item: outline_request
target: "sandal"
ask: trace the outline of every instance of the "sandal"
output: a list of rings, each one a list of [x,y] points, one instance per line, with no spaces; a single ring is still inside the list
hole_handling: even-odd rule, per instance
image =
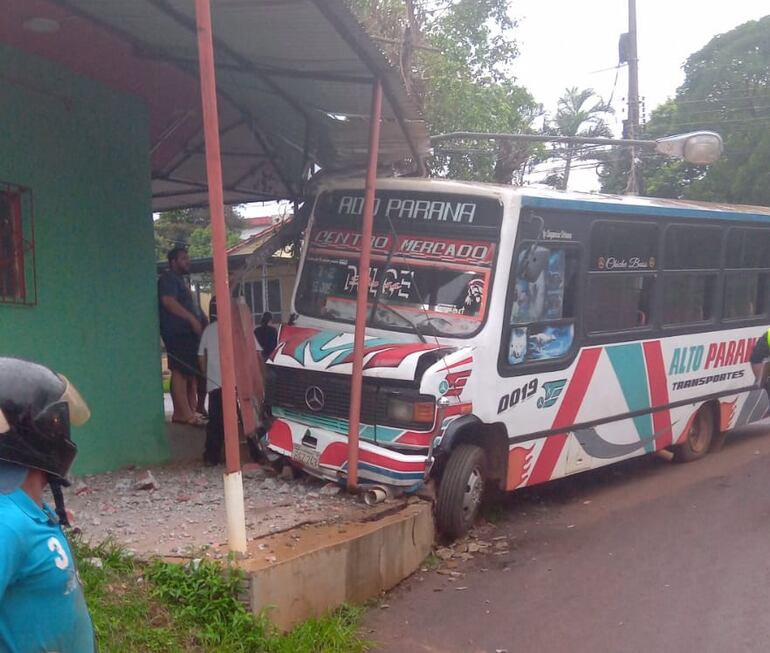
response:
[[[171,419],[172,423],[183,424],[190,426],[199,427],[205,427],[208,421],[200,415],[195,414],[187,420]]]

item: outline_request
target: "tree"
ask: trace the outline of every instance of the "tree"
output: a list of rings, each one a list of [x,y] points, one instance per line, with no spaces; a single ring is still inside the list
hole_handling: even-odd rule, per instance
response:
[[[192,232],[188,244],[188,250],[191,258],[198,258],[211,257],[213,252],[212,247],[212,239],[211,224],[204,227],[199,227]],[[226,244],[228,249],[237,244],[240,240],[240,232],[228,229]]]
[[[642,161],[642,176],[646,194],[654,196],[764,205],[770,205],[770,15],[757,21],[751,21],[713,39],[702,49],[689,57],[684,67],[685,80],[674,98],[659,107],[653,112],[644,137],[653,138],[702,129],[712,130],[721,134],[725,143],[725,151],[721,160],[707,168],[700,167],[654,155],[644,155]],[[609,163],[602,190],[616,191],[625,184],[625,172],[618,163]]]
[[[510,75],[510,65],[519,52],[512,34],[515,23],[508,17],[508,0],[426,0],[418,4],[410,0],[353,0],[353,6],[376,39],[383,45],[387,55],[400,68],[405,84],[420,105],[433,133],[459,131],[503,132],[507,133],[532,131],[530,122],[543,111],[525,88],[516,84]],[[464,179],[510,183],[515,175],[522,171],[532,147],[510,143],[494,144],[487,140],[470,140],[440,147],[430,163],[433,175]]]
[[[156,256],[156,260],[163,260],[168,250],[177,246],[188,246],[192,258],[204,257],[212,255],[210,219],[208,210],[203,208],[194,208],[162,212],[154,223]],[[238,207],[225,206],[225,217],[228,239],[228,247],[237,243],[240,233],[244,227],[244,221]]]
[[[558,100],[556,115],[553,120],[546,121],[544,133],[555,136],[582,137],[612,137],[612,131],[605,118],[614,112],[611,106],[603,101],[601,97],[597,96],[594,90],[589,88],[581,90],[576,87],[569,87]],[[563,189],[567,188],[573,160],[577,158],[593,157],[590,147],[571,144],[560,144],[553,148],[551,156],[565,161],[562,174],[551,175],[546,181]]]

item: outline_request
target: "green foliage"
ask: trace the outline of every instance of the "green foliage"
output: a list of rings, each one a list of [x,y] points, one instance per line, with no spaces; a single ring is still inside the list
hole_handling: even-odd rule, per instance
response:
[[[504,0],[429,0],[418,4],[408,0],[353,0],[353,5],[371,32],[392,43],[384,48],[392,61],[400,66],[405,83],[417,98],[433,133],[468,131],[518,133],[531,131],[530,123],[542,111],[527,90],[510,78],[509,67],[519,52],[512,34],[515,25],[508,16],[508,2]],[[471,139],[441,145],[430,164],[433,175],[462,179],[510,183],[514,175],[522,172],[532,147],[507,144],[501,147],[488,141]]]
[[[75,539],[72,543],[78,561],[87,601],[94,623],[99,649],[102,653],[290,653],[363,653],[369,645],[357,635],[361,610],[346,606],[324,617],[307,621],[287,634],[276,633],[264,615],[255,618],[241,601],[244,585],[244,574],[239,568],[204,559],[183,566],[156,560],[148,564],[137,563],[119,547],[109,543],[93,547]]]
[[[154,223],[156,256],[156,260],[163,260],[168,250],[176,246],[189,246],[190,254],[193,258],[211,256],[211,235],[210,218],[207,209],[194,208],[162,212]],[[225,210],[225,219],[228,235],[228,247],[237,243],[241,232],[245,225],[243,217],[237,207],[227,206]]]
[[[370,649],[369,644],[358,636],[359,624],[363,611],[362,609],[349,606],[344,606],[329,616],[309,620],[301,624],[282,638],[274,640],[269,649],[270,653],[362,653]]]
[[[611,106],[603,101],[592,88],[582,89],[571,87],[566,89],[558,101],[556,114],[552,120],[546,121],[544,132],[548,135],[591,138],[612,136],[612,132],[606,118],[614,112]],[[559,144],[549,153],[548,158],[558,158],[564,161],[563,173],[550,175],[545,182],[563,189],[567,188],[573,160],[592,157],[590,147],[568,144]]]
[[[152,584],[151,595],[167,606],[179,625],[196,633],[205,650],[213,652],[242,652],[267,650],[268,627],[264,619],[255,619],[238,599],[244,580],[242,572],[233,566],[225,569],[212,561],[202,560],[198,563],[184,566],[158,561],[151,563],[147,570],[147,577]]]
[[[72,543],[79,562],[79,573],[83,583],[87,602],[91,613],[99,649],[103,653],[124,653],[131,650],[140,653],[184,653],[192,642],[180,631],[174,627],[167,610],[158,605],[147,601],[146,589],[140,580],[141,576],[134,562],[117,547],[108,543],[90,548],[77,540]],[[101,560],[101,568],[93,563],[96,559]]]
[[[760,20],[748,22],[729,32],[715,37],[702,49],[689,57],[684,67],[686,77],[675,98],[657,108],[651,116],[646,136],[654,138],[702,129],[712,130],[721,134],[725,143],[725,151],[721,160],[705,169],[659,156],[648,156],[643,159],[642,173],[645,193],[654,196],[765,205],[770,204],[770,15]],[[628,164],[624,163],[609,163],[603,190],[614,192],[624,187]]]
[[[211,226],[210,224],[205,227],[199,227],[191,232],[188,247],[189,255],[193,258],[200,258],[212,256],[212,239]],[[226,244],[227,242],[227,249],[237,244],[240,240],[240,231],[228,230]]]

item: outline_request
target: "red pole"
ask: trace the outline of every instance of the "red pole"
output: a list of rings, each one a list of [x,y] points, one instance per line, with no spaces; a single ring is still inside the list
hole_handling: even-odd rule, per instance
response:
[[[371,256],[371,244],[373,229],[373,217],[380,131],[382,99],[382,86],[379,78],[374,84],[372,97],[369,153],[361,231],[362,239],[358,281],[351,389],[348,442],[348,471],[347,486],[349,490],[356,489],[358,482],[359,434],[363,376],[363,358],[367,308],[369,289],[369,272]]]
[[[196,0],[196,16],[198,35],[198,48],[209,202],[211,219],[215,290],[218,304],[218,336],[219,344],[225,443],[226,472],[224,476],[224,493],[229,547],[232,552],[246,553],[247,543],[240,459],[236,395],[232,316],[226,243],[226,237],[216,84],[210,4],[210,0]]]
[[[220,353],[225,442],[226,473],[241,472],[236,398],[232,316],[226,245],[226,239],[217,98],[210,5],[209,0],[196,0],[196,14],[198,33],[198,47],[209,200],[211,220],[214,280],[218,307],[218,333]]]

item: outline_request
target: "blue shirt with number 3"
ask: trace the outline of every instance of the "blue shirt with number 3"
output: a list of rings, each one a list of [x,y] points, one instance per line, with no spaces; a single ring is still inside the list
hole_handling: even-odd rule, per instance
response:
[[[71,550],[55,516],[46,504],[42,509],[21,489],[7,495],[0,495],[0,653],[92,653],[95,649],[92,623],[87,608]]]

